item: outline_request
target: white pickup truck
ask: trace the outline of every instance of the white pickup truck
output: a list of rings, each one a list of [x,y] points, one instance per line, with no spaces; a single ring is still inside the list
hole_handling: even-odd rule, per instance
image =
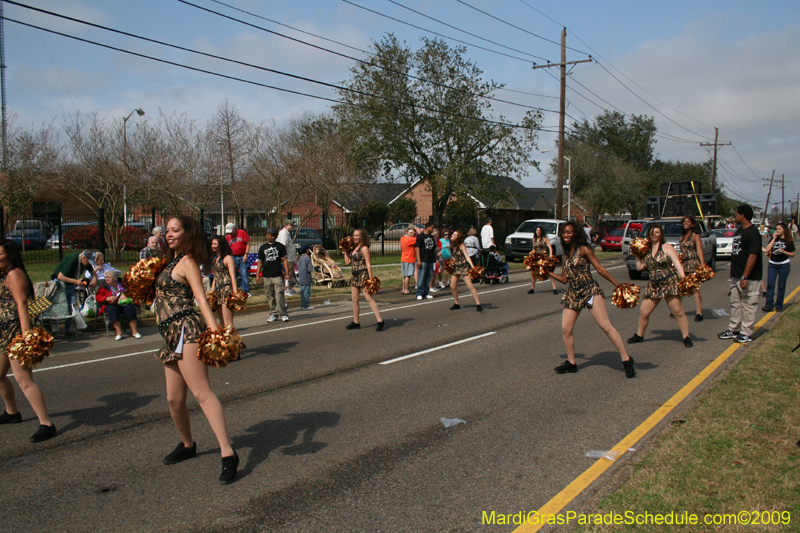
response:
[[[545,234],[550,241],[555,255],[560,257],[563,253],[560,238],[561,227],[567,222],[565,220],[547,219],[531,219],[525,221],[517,228],[515,232],[507,236],[504,243],[504,248],[505,258],[508,263],[518,259],[523,259],[532,249],[533,236],[536,227],[541,226]]]

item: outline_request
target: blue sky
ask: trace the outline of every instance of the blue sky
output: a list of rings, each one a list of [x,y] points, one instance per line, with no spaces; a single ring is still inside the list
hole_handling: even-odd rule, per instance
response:
[[[705,161],[710,154],[698,144],[713,139],[713,126],[720,127],[720,140],[734,143],[720,150],[720,177],[728,192],[762,206],[767,192],[761,181],[774,170],[787,176],[786,197],[800,193],[800,157],[797,128],[800,123],[800,2],[692,1],[652,2],[630,1],[613,2],[510,0],[463,0],[468,4],[525,30],[516,29],[488,17],[455,0],[351,0],[355,4],[443,34],[532,61],[542,62],[520,52],[558,61],[559,47],[524,31],[559,42],[562,25],[568,28],[568,60],[585,59],[588,51],[601,63],[576,65],[568,82],[568,115],[577,119],[592,118],[611,105],[627,113],[654,115],[659,131],[671,138],[660,137],[655,150],[662,159]],[[104,49],[6,22],[7,107],[17,115],[18,124],[62,123],[63,116],[77,112],[119,119],[138,106],[146,110],[145,120],[159,113],[183,113],[204,123],[227,95],[247,119],[283,121],[306,110],[325,111],[328,103],[214,77]],[[26,4],[158,40],[333,83],[346,79],[353,62],[197,9],[174,0],[26,0]],[[246,0],[223,0],[226,4],[363,50],[389,31],[416,47],[422,35],[432,35],[366,11],[340,0],[279,2]],[[169,49],[40,14],[5,3],[6,17],[133,51],[266,84],[334,98],[330,89]],[[498,92],[498,97],[549,109],[558,109],[558,83],[543,70],[532,71],[528,62],[467,46],[466,55],[482,69],[485,77],[505,84],[508,88],[538,95]],[[190,0],[196,4],[265,28],[360,58],[364,54],[237,11],[210,0]],[[527,186],[544,186],[544,174],[534,171],[522,179]],[[541,150],[554,148],[554,136],[543,133],[538,141]],[[515,119],[519,108],[495,106],[495,113]],[[544,126],[557,125],[557,115],[545,112]],[[405,6],[457,28],[448,27],[401,7]],[[539,155],[545,169],[553,153]],[[513,53],[478,37],[521,51]],[[621,80],[632,92],[613,78],[605,69]]]

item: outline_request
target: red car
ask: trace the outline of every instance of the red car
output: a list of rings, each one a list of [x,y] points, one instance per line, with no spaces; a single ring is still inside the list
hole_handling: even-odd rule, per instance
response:
[[[604,237],[600,242],[600,246],[603,251],[621,251],[622,247],[622,240],[623,236],[624,228],[616,228]]]

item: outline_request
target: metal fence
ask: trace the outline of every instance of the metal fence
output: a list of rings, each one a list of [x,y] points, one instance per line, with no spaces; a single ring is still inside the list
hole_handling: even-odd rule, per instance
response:
[[[22,251],[25,263],[58,263],[65,255],[86,249],[102,252],[110,260],[117,262],[135,262],[139,257],[139,253],[146,245],[154,225],[164,225],[167,220],[176,213],[150,208],[139,212],[148,214],[123,223],[122,217],[108,217],[104,209],[99,209],[96,213],[83,209],[76,209],[65,203],[49,203],[45,204],[35,204],[32,209],[18,210],[0,206],[0,237],[15,241]],[[206,232],[209,236],[214,230],[213,226],[205,220],[201,211],[181,213],[198,217],[206,228]]]

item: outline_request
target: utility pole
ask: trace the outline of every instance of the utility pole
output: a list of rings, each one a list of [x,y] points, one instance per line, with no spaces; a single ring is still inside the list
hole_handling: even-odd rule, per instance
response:
[[[560,220],[563,216],[563,195],[564,173],[564,143],[565,121],[566,85],[566,66],[593,61],[590,55],[588,60],[583,60],[566,62],[566,28],[563,28],[561,36],[561,62],[558,64],[548,62],[548,65],[539,65],[533,64],[533,69],[546,68],[560,66],[560,102],[559,125],[558,156],[558,168],[556,192],[556,208],[555,217]]]
[[[710,146],[714,146],[713,155],[713,162],[711,184],[711,192],[712,194],[716,192],[715,185],[716,178],[717,160],[717,150],[718,146],[722,146],[731,145],[731,142],[719,143],[718,140],[718,129],[719,128],[715,127],[715,140],[713,144],[709,143],[700,143],[700,146],[705,147]]]
[[[785,221],[784,210],[785,212],[785,177],[783,173],[782,174],[781,195],[782,200],[781,207],[781,221]]]
[[[764,222],[766,225],[766,220],[768,219],[768,215],[769,213],[768,209],[772,186],[775,172],[775,170],[773,170],[772,175],[770,179],[770,183],[768,191],[767,199],[765,208],[764,213]]]

